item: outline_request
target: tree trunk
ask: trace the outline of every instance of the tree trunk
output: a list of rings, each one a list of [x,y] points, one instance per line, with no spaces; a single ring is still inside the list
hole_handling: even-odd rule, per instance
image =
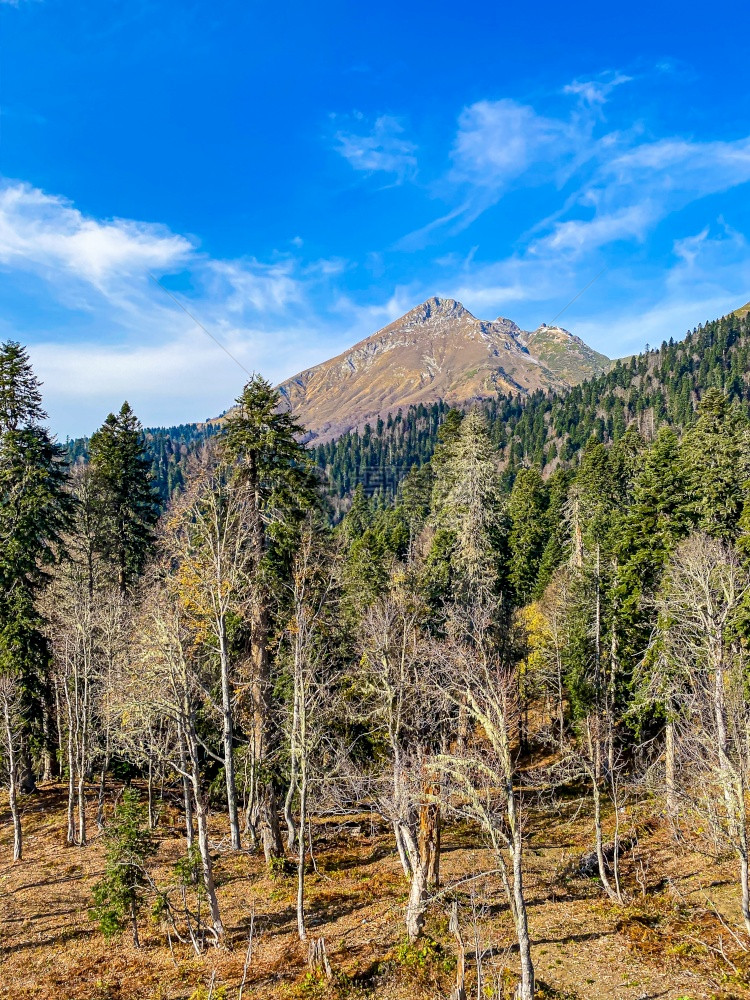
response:
[[[153,755],[149,752],[148,763],[147,794],[148,812],[148,826],[150,830],[154,830],[155,824],[153,797]]]
[[[300,713],[298,685],[298,667],[295,663],[295,686],[293,712],[290,739],[290,774],[289,785],[284,804],[284,817],[287,828],[287,844],[288,850],[293,851],[297,836],[293,812],[293,800],[297,785],[297,770],[298,766],[297,755],[298,734],[300,723]],[[301,819],[303,831],[305,822]]]
[[[407,825],[402,820],[399,825],[402,840],[411,869],[411,881],[406,913],[406,928],[409,941],[413,944],[421,937],[424,929],[425,917],[427,905],[427,867],[421,863],[418,841],[418,835],[414,835]]]
[[[592,784],[594,804],[595,834],[595,841],[598,869],[601,882],[604,889],[609,898],[618,903],[622,903],[622,899],[612,886],[607,874],[603,846],[603,836],[601,816],[601,794],[599,786],[594,776],[592,776]]]
[[[192,850],[194,842],[193,817],[193,811],[190,782],[186,772],[187,770],[187,757],[185,749],[185,736],[181,725],[178,732],[179,738],[179,744],[180,760],[182,771],[183,797],[185,813],[185,820],[187,849],[189,853]]]
[[[42,767],[42,780],[46,782],[53,780],[57,773],[57,759],[55,751],[54,740],[55,729],[52,720],[52,707],[49,686],[45,684],[42,706],[42,730],[43,734]]]
[[[75,761],[72,707],[68,689],[66,684],[65,693],[68,721],[67,746],[68,776],[67,836],[67,845],[74,845],[76,840],[75,819]]]
[[[270,865],[275,860],[284,858],[284,852],[278,813],[278,809],[275,791],[270,781],[265,781],[259,789],[259,827],[266,863]]]
[[[24,741],[21,745],[17,758],[18,780],[19,790],[25,794],[35,794],[38,790],[35,777],[33,771],[32,762],[28,747]]]
[[[426,800],[420,807],[419,847],[420,859],[426,870],[427,883],[437,889],[439,883],[440,842],[441,836],[441,816],[439,802],[435,801],[439,795],[439,786],[431,781],[425,781],[423,786]]]
[[[748,856],[747,845],[745,842],[744,848],[739,851],[740,863],[741,889],[741,903],[743,919],[747,934],[750,935],[750,894]]]
[[[97,799],[97,808],[96,819],[97,827],[100,832],[104,829],[104,806],[106,787],[106,776],[109,760],[108,744],[102,762]],[[109,742],[107,737],[107,744]]]
[[[207,811],[205,800],[201,786],[198,744],[192,712],[187,706],[184,715],[184,726],[187,756],[189,761],[190,774],[196,817],[197,832],[203,883],[207,898],[214,932],[220,941],[224,935],[224,928],[217,899],[209,841]]]
[[[455,900],[451,907],[449,922],[449,931],[454,935],[457,944],[458,954],[456,973],[456,981],[451,996],[451,1000],[466,1000],[465,979],[465,969],[466,965],[465,956],[466,952],[458,916],[458,904]],[[478,993],[481,988],[481,974],[478,968]],[[479,966],[479,948],[477,948],[477,962]]]
[[[78,804],[78,840],[79,846],[85,846],[87,842],[86,817],[85,780],[85,775],[82,769],[78,772],[78,786],[77,790]]]
[[[306,840],[305,834],[307,801],[307,780],[306,769],[303,762],[300,778],[300,816],[298,840],[297,891],[297,918],[298,932],[300,941],[305,941],[307,936],[305,923],[304,900],[305,878]]]
[[[665,728],[665,776],[666,794],[667,816],[671,823],[675,823],[677,815],[675,780],[675,745],[674,722],[668,721]]]
[[[57,740],[58,752],[60,755],[56,775],[58,778],[62,776],[63,771],[62,762],[63,739],[62,722],[62,715],[60,702],[59,683],[56,676],[54,681],[55,703],[55,716]]]
[[[266,610],[262,603],[254,609],[252,627],[253,694],[253,741],[255,776],[258,811],[258,825],[266,861],[269,865],[272,860],[285,857],[279,821],[275,789],[264,765],[270,742],[270,702],[269,695],[270,673],[267,644],[268,623]],[[262,602],[263,596],[257,599]]]
[[[133,901],[131,905],[131,923],[134,948],[139,949],[140,947],[140,943],[138,931],[137,914],[135,901]]]
[[[407,878],[411,878],[412,873],[412,869],[404,843],[399,821],[394,821],[394,833],[397,849],[404,873]]]
[[[9,805],[12,818],[14,834],[13,860],[18,861],[22,860],[23,847],[22,842],[22,830],[17,801],[18,786],[18,761],[14,741],[13,727],[11,722],[9,705],[6,699],[4,703],[4,717],[7,743],[9,782],[8,788],[9,794]]]
[[[409,941],[413,944],[421,937],[424,929],[427,892],[427,868],[418,861],[412,873],[406,916],[406,928]]]
[[[535,976],[533,963],[531,955],[531,943],[528,928],[527,910],[523,888],[522,853],[520,842],[516,842],[513,852],[513,892],[515,905],[514,910],[521,968],[521,981],[518,992],[519,1000],[533,1000],[535,991]]]
[[[234,758],[233,749],[234,749],[232,696],[226,625],[223,618],[220,623],[219,634],[222,698],[222,731],[227,799],[230,828],[231,845],[234,850],[241,850],[241,839],[239,821]]]

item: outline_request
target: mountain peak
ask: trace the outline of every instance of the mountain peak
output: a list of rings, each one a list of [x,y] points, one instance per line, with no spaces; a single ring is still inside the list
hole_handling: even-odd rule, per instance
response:
[[[470,312],[457,300],[450,298],[442,298],[438,296],[433,296],[411,310],[398,322],[410,325],[422,323],[426,323],[431,320],[459,320],[467,317],[474,318]]]
[[[562,389],[609,368],[609,360],[588,348],[581,340],[557,327],[541,327],[533,333],[526,333],[511,320],[501,317],[494,321],[479,320],[456,299],[433,296],[333,359],[299,373],[278,387],[285,403],[312,436],[324,441],[416,403],[428,404],[440,400],[457,406],[501,393],[525,395],[538,389]]]

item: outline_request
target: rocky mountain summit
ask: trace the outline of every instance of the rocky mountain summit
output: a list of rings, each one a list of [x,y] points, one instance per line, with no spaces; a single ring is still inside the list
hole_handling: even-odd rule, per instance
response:
[[[511,320],[500,317],[492,321],[479,320],[455,299],[433,297],[335,358],[301,372],[278,386],[284,401],[313,438],[326,440],[411,405],[442,400],[454,406],[493,396],[498,392],[526,394],[540,388],[563,389],[609,369],[611,361],[562,328],[544,326],[527,333]]]

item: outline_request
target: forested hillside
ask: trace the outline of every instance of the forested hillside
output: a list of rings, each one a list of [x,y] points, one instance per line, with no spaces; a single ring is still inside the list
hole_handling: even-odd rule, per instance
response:
[[[174,493],[183,489],[185,485],[185,474],[189,456],[199,449],[202,443],[219,433],[220,429],[217,425],[207,423],[175,425],[171,427],[155,428],[146,428],[141,431],[142,439],[154,487],[165,506]],[[82,464],[89,461],[90,438],[78,438],[67,441],[65,446],[66,458],[71,465]]]
[[[747,411],[750,407],[750,338],[747,314],[731,315],[698,328],[681,341],[664,342],[661,347],[615,364],[610,372],[562,392],[537,391],[528,396],[505,396],[479,404],[486,416],[491,437],[506,473],[504,481],[511,485],[516,469],[532,462],[548,473],[561,465],[568,466],[591,437],[608,444],[618,440],[631,424],[650,438],[663,423],[683,429],[695,420],[696,405],[705,389],[717,386]],[[368,496],[394,497],[398,484],[412,466],[421,466],[429,461],[438,439],[438,430],[450,407],[439,402],[398,411],[359,432],[353,431],[311,448],[315,461],[324,474],[332,497],[347,498],[360,483]],[[220,423],[206,423],[144,429],[144,442],[155,486],[164,504],[185,482],[185,469],[190,455],[208,438],[221,432]],[[69,462],[86,461],[89,439],[79,438],[66,443]]]
[[[437,996],[622,1000],[750,997],[750,454],[745,323],[728,318],[625,365],[562,399],[539,397],[524,408],[509,400],[463,413],[435,406],[347,439],[361,471],[387,441],[394,461],[414,450],[421,461],[388,493],[358,483],[340,520],[300,431],[268,381],[253,375],[218,437],[195,453],[189,476],[161,513],[145,435],[127,403],[91,436],[86,463],[69,466],[46,428],[40,388],[23,347],[10,341],[0,347],[0,765],[4,784],[0,849],[6,861],[1,960],[17,995],[126,998],[355,997],[432,1000]]]
[[[663,423],[684,429],[694,422],[697,403],[706,389],[718,386],[746,412],[750,409],[750,331],[746,315],[732,314],[698,328],[678,342],[671,340],[634,358],[616,362],[611,371],[562,393],[537,391],[528,397],[506,396],[481,404],[488,422],[490,436],[508,473],[506,480],[511,483],[515,468],[532,463],[549,472],[561,464],[568,465],[590,438],[609,443],[619,440],[631,425],[650,438]],[[411,466],[423,464],[435,448],[438,427],[449,407],[437,404],[429,408],[412,408],[360,433],[351,433],[314,449],[316,461],[325,471],[334,494],[344,496],[361,481],[369,494],[381,489],[391,496],[394,484]]]

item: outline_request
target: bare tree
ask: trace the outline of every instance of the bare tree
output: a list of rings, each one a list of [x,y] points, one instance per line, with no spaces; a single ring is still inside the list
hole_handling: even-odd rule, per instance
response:
[[[661,648],[662,668],[670,673],[669,684],[675,710],[675,738],[686,772],[679,791],[688,797],[707,827],[730,847],[738,859],[742,915],[746,930],[750,936],[750,877],[747,815],[750,783],[750,707],[746,692],[746,652],[738,637],[738,615],[750,583],[734,550],[725,543],[697,533],[679,545],[666,569],[658,602],[659,612],[658,641]]]
[[[392,824],[398,852],[405,875],[410,881],[410,891],[406,914],[406,925],[409,939],[414,942],[422,934],[428,900],[429,871],[435,868],[435,861],[426,850],[420,850],[420,815],[422,808],[434,801],[426,793],[432,782],[423,776],[430,771],[429,758],[440,734],[440,716],[431,700],[434,690],[429,674],[429,648],[423,632],[426,610],[411,584],[408,571],[401,567],[394,567],[388,592],[365,612],[361,626],[360,643],[362,673],[359,708],[372,732],[381,736],[387,748],[389,771],[377,785],[376,796],[380,813]]]
[[[332,699],[330,689],[330,652],[331,621],[339,580],[340,562],[336,553],[325,553],[321,531],[310,516],[304,526],[293,565],[291,582],[292,614],[286,626],[285,637],[290,652],[293,689],[287,728],[290,762],[290,781],[284,809],[290,851],[297,847],[297,921],[300,940],[306,940],[304,897],[308,813],[311,779],[320,773],[320,764],[328,738],[327,715]],[[298,820],[296,824],[293,809],[295,796],[298,804]]]
[[[516,772],[513,744],[519,728],[518,683],[499,660],[491,606],[478,602],[472,607],[454,611],[449,623],[449,634],[441,652],[447,668],[442,673],[442,692],[454,705],[465,708],[473,730],[468,739],[456,745],[454,752],[441,754],[436,762],[449,782],[450,807],[454,813],[477,822],[490,843],[505,890],[514,922],[519,949],[521,977],[518,993],[519,1000],[533,1000],[535,983],[524,886],[524,838],[521,799],[514,787]]]
[[[192,813],[195,818],[203,884],[208,902],[214,935],[217,941],[225,936],[215,886],[208,828],[208,800],[201,763],[203,755],[212,751],[200,739],[196,725],[196,715],[205,698],[206,680],[201,671],[201,661],[194,648],[192,633],[185,623],[181,606],[160,587],[154,586],[146,596],[138,621],[132,658],[116,680],[110,703],[112,713],[120,720],[119,735],[126,745],[159,760],[189,785],[192,801],[186,816],[186,825],[190,830],[188,838],[192,843]]]
[[[227,469],[220,466],[201,470],[170,520],[171,550],[178,564],[175,576],[176,591],[197,641],[216,653],[219,665],[220,701],[216,703],[221,715],[223,754],[231,840],[233,849],[241,849],[241,840],[235,764],[235,692],[236,670],[230,649],[230,627],[233,619],[241,619],[249,609],[252,596],[251,574],[254,563],[254,507],[248,487],[236,480],[231,480]]]

